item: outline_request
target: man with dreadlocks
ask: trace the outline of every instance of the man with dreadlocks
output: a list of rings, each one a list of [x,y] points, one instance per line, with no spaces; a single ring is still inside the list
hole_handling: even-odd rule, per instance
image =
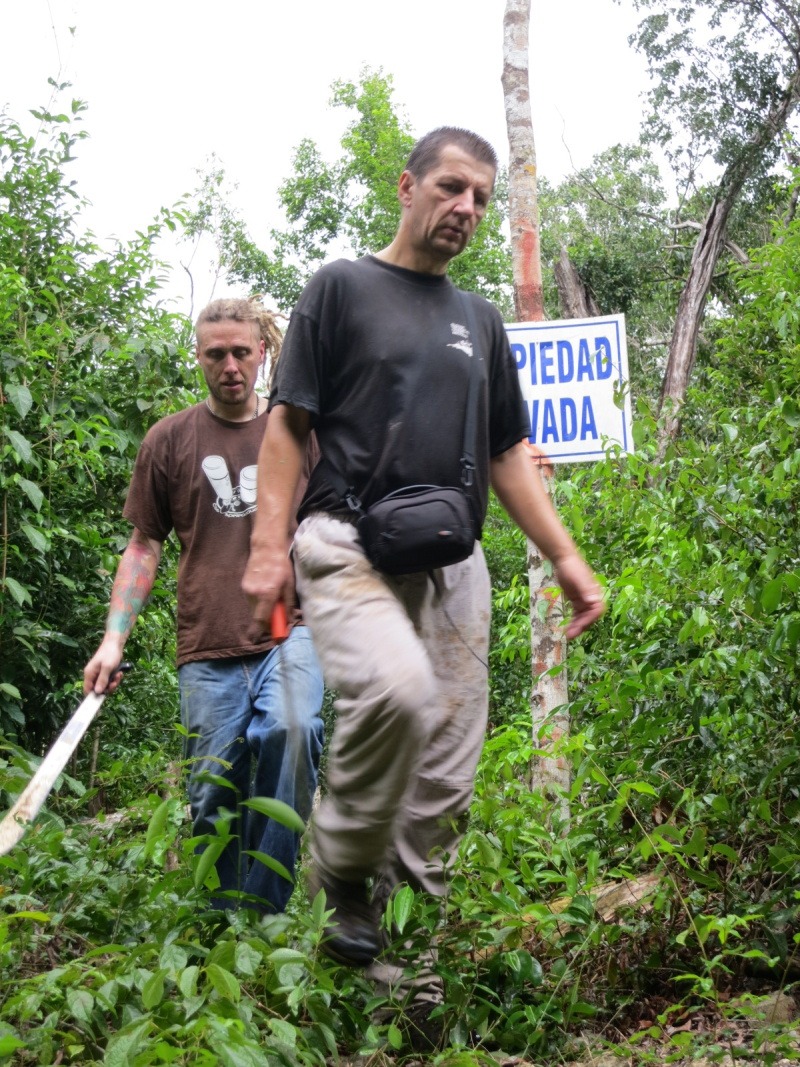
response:
[[[115,575],[104,638],[84,672],[84,691],[102,692],[120,680],[116,673],[127,638],[153,587],[164,541],[173,529],[179,542],[177,664],[189,770],[189,795],[196,836],[218,833],[230,839],[215,864],[220,883],[213,902],[220,909],[239,901],[259,911],[283,911],[290,895],[300,835],[280,823],[241,804],[255,796],[275,798],[291,806],[304,820],[310,815],[323,739],[321,672],[308,631],[295,611],[288,639],[278,648],[269,633],[254,632],[250,607],[240,585],[247,560],[256,504],[257,457],[268,419],[267,404],[254,389],[267,353],[274,368],[282,339],[273,316],[256,300],[224,299],[210,303],[196,322],[196,354],[209,391],[205,400],[156,423],[146,435],[137,457],[123,514],[135,528]],[[305,482],[313,457],[307,452]]]

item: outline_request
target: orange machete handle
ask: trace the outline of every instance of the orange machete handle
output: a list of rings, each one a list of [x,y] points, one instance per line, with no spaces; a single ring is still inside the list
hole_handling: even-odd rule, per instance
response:
[[[286,640],[289,634],[289,630],[285,603],[279,599],[275,604],[273,608],[270,623],[270,634],[273,640],[280,642]]]

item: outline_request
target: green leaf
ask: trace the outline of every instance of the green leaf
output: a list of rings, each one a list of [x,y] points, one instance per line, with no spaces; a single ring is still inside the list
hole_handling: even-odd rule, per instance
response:
[[[731,847],[724,843],[719,842],[712,845],[712,852],[722,856],[734,864],[738,864],[740,860],[738,853]]]
[[[0,682],[0,692],[3,692],[17,700],[21,700],[21,695],[17,687],[7,682]]]
[[[518,980],[529,982],[537,986],[542,984],[543,978],[543,970],[540,962],[527,951],[520,949],[512,951],[503,954],[503,960]]]
[[[415,894],[409,886],[405,885],[393,893],[390,901],[391,909],[391,920],[401,934],[403,932],[410,916],[414,904]]]
[[[159,960],[160,965],[165,971],[171,979],[175,980],[178,974],[182,973],[187,966],[188,956],[186,949],[174,943],[165,946],[160,955]]]
[[[315,895],[312,904],[312,918],[315,924],[318,928],[322,925],[328,911],[330,911],[327,904],[325,891],[321,889]]]
[[[229,842],[226,837],[212,838],[205,846],[201,854],[196,858],[193,877],[195,888],[201,888],[206,882],[217,860]]]
[[[629,789],[642,794],[654,797],[659,796],[657,791],[650,783],[639,781],[634,781],[626,784]]]
[[[780,603],[782,596],[784,582],[782,577],[777,577],[766,584],[761,594],[761,605],[766,613],[770,613],[776,610]]]
[[[150,1019],[140,1019],[132,1023],[109,1039],[103,1060],[104,1067],[131,1067],[134,1056],[141,1052],[144,1038],[153,1025]]]
[[[164,971],[160,969],[152,975],[145,984],[142,990],[142,1003],[146,1010],[151,1010],[160,1004],[163,999],[164,993]]]
[[[161,802],[152,815],[149,823],[145,843],[145,855],[151,858],[156,847],[163,837],[164,832],[169,816],[171,805],[170,799]]]
[[[291,1047],[295,1047],[297,1043],[297,1037],[298,1033],[295,1026],[283,1019],[274,1018],[269,1020],[269,1028],[277,1039],[282,1043]]]
[[[207,771],[203,771],[198,776],[198,781],[210,783],[235,793],[237,789],[236,785],[228,779],[220,775]]]
[[[183,970],[178,979],[178,987],[185,998],[196,995],[199,972],[199,967],[196,965],[190,965]]]
[[[30,390],[26,385],[15,383],[8,383],[6,387],[6,394],[19,414],[20,418],[24,419],[32,407],[33,401],[32,395]]]
[[[94,1003],[94,999],[91,993],[83,989],[68,989],[66,995],[66,1001],[70,1012],[77,1021],[83,1023],[87,1023],[91,1020]]]
[[[241,996],[241,989],[238,981],[232,973],[216,964],[212,963],[206,969],[208,980],[217,993],[234,1003],[238,1003]]]
[[[279,948],[269,953],[268,958],[271,964],[277,969],[277,967],[287,963],[306,963],[307,957],[300,952],[296,950],[288,948]]]
[[[280,876],[290,882],[294,882],[293,876],[284,865],[277,860],[265,853],[254,850],[246,850],[245,854],[251,856],[263,865],[272,870]]]
[[[248,807],[299,833],[303,833],[305,829],[305,824],[303,820],[292,807],[281,801],[273,798],[259,797],[255,797],[242,802],[242,806]]]
[[[44,498],[44,494],[37,484],[26,478],[20,477],[17,484],[28,497],[36,510],[40,511]]]
[[[262,953],[260,952],[247,942],[241,942],[236,945],[234,960],[237,973],[250,977],[255,975],[262,959]]]
[[[16,1050],[20,1048],[24,1047],[24,1043],[16,1037],[10,1034],[6,1034],[0,1037],[0,1056],[8,1056]]]
[[[48,549],[48,541],[42,532],[26,523],[21,524],[22,530],[35,550],[42,554],[46,554]]]
[[[105,1010],[113,1009],[116,1005],[120,994],[121,986],[116,980],[110,980],[102,984],[95,994],[96,1001],[101,1008]]]
[[[30,464],[33,459],[33,449],[31,444],[20,432],[13,430],[7,430],[6,435],[19,459],[26,463]]]
[[[388,1028],[387,1035],[387,1039],[391,1047],[396,1050],[400,1050],[403,1045],[403,1037],[401,1031],[395,1023],[391,1023]]]
[[[32,600],[29,591],[13,578],[7,575],[4,580],[4,584],[12,596],[19,606],[32,605]]]
[[[263,1051],[249,1045],[245,1046],[239,1043],[222,1043],[215,1050],[219,1064],[223,1067],[261,1067],[272,1062],[276,1057],[265,1058]],[[237,1042],[241,1042],[243,1038],[239,1037]]]

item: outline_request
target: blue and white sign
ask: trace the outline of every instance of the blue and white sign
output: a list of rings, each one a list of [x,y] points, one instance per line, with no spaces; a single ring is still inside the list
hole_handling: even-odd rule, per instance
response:
[[[603,459],[607,444],[617,444],[623,452],[633,452],[632,427],[624,315],[616,315],[589,319],[507,324],[506,328],[531,422],[531,440],[554,462],[585,462]]]

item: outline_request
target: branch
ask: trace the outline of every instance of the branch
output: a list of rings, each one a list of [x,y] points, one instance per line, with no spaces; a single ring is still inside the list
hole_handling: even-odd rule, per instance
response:
[[[620,202],[606,196],[599,190],[595,184],[585,177],[585,172],[577,172],[573,175],[576,183],[584,186],[598,199],[623,215],[637,217],[661,225],[664,221],[662,216],[627,206],[623,206]]]
[[[776,0],[776,5],[787,18],[795,30],[794,43],[789,34],[782,29],[776,20],[769,16],[759,4],[760,13],[764,19],[784,42],[788,50],[795,60],[796,65],[800,66],[800,50],[796,42],[800,40],[800,22],[796,16],[796,9],[780,0]]]
[[[180,264],[186,273],[189,279],[190,287],[189,312],[189,318],[193,320],[194,314],[194,282],[192,273],[188,266],[181,261]]]
[[[740,264],[747,265],[751,262],[746,252],[734,242],[726,237],[723,242],[724,246]],[[690,220],[679,223],[668,223],[670,229],[675,230],[690,229],[694,231],[699,232],[704,229],[704,225],[696,221]],[[682,250],[686,246],[674,245],[668,245],[665,250],[671,251]]]

